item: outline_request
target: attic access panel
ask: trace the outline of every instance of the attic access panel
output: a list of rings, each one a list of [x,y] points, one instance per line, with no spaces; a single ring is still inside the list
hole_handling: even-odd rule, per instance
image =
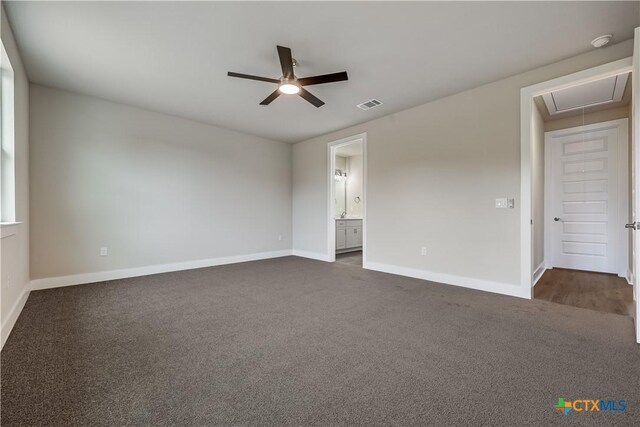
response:
[[[622,100],[629,74],[626,73],[595,81],[542,95],[544,101],[551,116],[565,112],[587,107],[617,102]]]

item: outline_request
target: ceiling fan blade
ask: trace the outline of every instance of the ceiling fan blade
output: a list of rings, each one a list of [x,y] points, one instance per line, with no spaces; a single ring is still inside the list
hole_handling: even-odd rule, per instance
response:
[[[303,86],[321,84],[335,82],[344,81],[348,80],[347,72],[339,72],[330,74],[300,78],[297,79],[298,83]]]
[[[281,80],[264,77],[250,75],[232,72],[228,72],[228,76],[240,78],[247,79],[262,81],[273,83],[280,83],[280,81]]]
[[[278,53],[284,78],[287,79],[293,79],[294,77],[293,62],[291,50],[290,48],[281,46],[277,46]]]
[[[316,107],[320,107],[325,104],[324,102],[319,99],[303,88],[300,88],[299,95],[312,104]]]
[[[278,97],[279,97],[281,93],[280,93],[279,89],[277,89],[273,92],[259,104],[262,105],[268,105],[274,100]]]

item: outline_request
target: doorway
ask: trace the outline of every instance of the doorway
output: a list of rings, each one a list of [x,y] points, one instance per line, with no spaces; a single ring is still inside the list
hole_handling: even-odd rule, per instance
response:
[[[631,82],[634,77],[632,57],[528,87],[521,90],[522,192],[522,284],[531,288],[531,297],[589,309],[638,317],[633,288],[634,239],[625,226],[635,215],[630,203],[634,196],[635,181],[630,179],[630,173],[637,165],[632,163],[630,129],[636,114],[631,106],[635,100]]]
[[[328,258],[330,262],[338,262],[342,264],[362,267],[366,258],[366,134],[360,134],[355,136],[332,142],[328,146],[328,212],[327,216],[328,224]]]
[[[544,212],[544,221],[534,226],[534,263],[536,276],[534,282],[534,298],[614,314],[630,315],[632,311],[633,295],[629,274],[629,248],[631,243],[629,233],[624,227],[629,217],[629,145],[628,141],[631,93],[629,73],[623,73],[558,90],[551,91],[534,98],[534,115],[538,116],[534,130],[534,149],[537,153],[532,163],[536,177],[544,170],[543,185],[537,179],[533,186],[533,213]]]
[[[616,120],[545,132],[545,178],[544,195],[545,223],[543,228],[545,249],[545,264],[547,268],[561,268],[615,274],[621,277],[627,277],[629,264],[629,238],[624,226],[629,215],[629,180],[628,117]],[[629,114],[629,104],[620,106],[622,114]],[[583,109],[582,116],[587,116]]]
[[[540,261],[536,269],[537,276],[534,282],[534,298],[612,314],[631,315],[633,306],[633,292],[630,276],[629,261],[630,235],[624,227],[629,215],[629,148],[628,144],[629,102],[613,103],[608,108],[589,112],[590,108],[584,108],[571,120],[562,119],[544,121],[545,129],[556,129],[544,133],[544,189],[534,185],[534,213],[540,200],[544,203],[544,224],[542,230],[544,243],[543,256],[540,260],[540,239],[534,239],[534,261]],[[597,120],[614,115],[624,118],[601,122]],[[583,124],[574,127],[577,121]],[[588,120],[596,123],[585,124]]]

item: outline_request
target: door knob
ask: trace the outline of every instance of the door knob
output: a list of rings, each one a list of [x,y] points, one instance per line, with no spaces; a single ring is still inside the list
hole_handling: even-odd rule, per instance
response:
[[[558,222],[559,221],[562,219],[558,217],[554,217],[554,221]]]
[[[632,222],[634,223],[625,224],[625,228],[629,229],[633,229],[634,230],[638,229],[638,223],[636,222]]]

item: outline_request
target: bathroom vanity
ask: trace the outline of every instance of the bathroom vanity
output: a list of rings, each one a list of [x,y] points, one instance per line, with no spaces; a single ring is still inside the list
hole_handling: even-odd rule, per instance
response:
[[[336,233],[336,253],[340,253],[361,250],[363,242],[362,239],[362,219],[343,218],[345,219],[336,219],[335,227]]]

